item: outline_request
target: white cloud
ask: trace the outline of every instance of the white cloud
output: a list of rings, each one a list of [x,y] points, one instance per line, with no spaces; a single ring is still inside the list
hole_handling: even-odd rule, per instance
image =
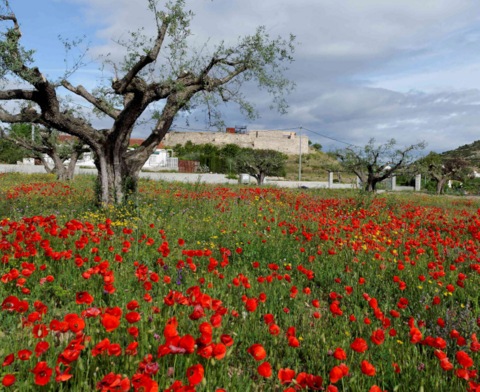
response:
[[[297,90],[289,99],[290,107],[289,115],[281,117],[267,110],[271,99],[250,85],[245,91],[259,106],[263,118],[251,126],[266,128],[283,128],[299,125],[357,144],[365,143],[372,135],[381,140],[395,136],[400,143],[407,144],[420,138],[428,140],[430,149],[440,151],[471,142],[480,136],[480,66],[471,49],[477,47],[480,39],[477,28],[480,2],[472,0],[408,0],[396,1],[374,0],[231,0],[193,0],[186,3],[196,14],[192,22],[192,43],[199,47],[210,38],[210,46],[222,39],[230,43],[239,36],[253,33],[258,25],[266,25],[271,36],[295,34],[299,43],[295,56],[296,60],[288,74],[298,85]],[[123,53],[113,40],[128,38],[128,32],[144,26],[146,34],[154,35],[155,27],[153,17],[146,7],[146,1],[134,0],[67,0],[81,6],[85,23],[91,26],[102,26],[96,31],[97,38],[104,43],[92,49],[94,55],[111,52],[114,60],[120,59]],[[225,110],[227,124],[245,123],[235,107],[228,105]],[[94,76],[78,74],[75,80],[82,84],[82,78],[92,85]],[[149,131],[145,128],[137,133],[144,135]],[[51,69],[59,66],[52,63]]]

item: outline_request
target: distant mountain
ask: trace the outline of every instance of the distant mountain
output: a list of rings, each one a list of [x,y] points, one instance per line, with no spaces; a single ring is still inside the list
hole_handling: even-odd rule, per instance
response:
[[[476,167],[480,167],[480,140],[473,142],[473,143],[461,146],[454,150],[447,151],[440,154],[443,158],[450,158],[459,157],[464,159],[471,163],[471,165]]]

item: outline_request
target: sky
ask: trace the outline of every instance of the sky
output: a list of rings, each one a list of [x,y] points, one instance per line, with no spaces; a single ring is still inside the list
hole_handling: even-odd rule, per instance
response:
[[[400,147],[426,140],[428,151],[442,152],[480,139],[480,2],[473,0],[405,0],[399,1],[367,0],[186,0],[186,7],[195,13],[190,27],[193,34],[189,42],[193,47],[200,48],[208,41],[207,50],[222,40],[232,44],[238,37],[254,33],[257,26],[264,25],[271,37],[295,35],[297,43],[293,61],[285,75],[297,85],[287,99],[289,106],[287,115],[270,110],[271,96],[250,84],[244,86],[243,93],[256,107],[261,117],[254,120],[245,119],[236,105],[229,104],[221,107],[226,126],[247,125],[248,129],[300,129],[315,143],[320,143],[325,151],[345,147],[345,143],[360,146],[366,144],[372,136],[379,144],[395,137]],[[113,60],[121,59],[123,52],[116,42],[128,39],[128,32],[143,27],[146,35],[155,36],[154,20],[144,0],[11,0],[11,6],[21,25],[23,47],[35,50],[35,65],[51,79],[59,78],[65,68],[65,49],[58,36],[73,39],[84,35],[90,49],[85,60],[87,64],[70,78],[71,83],[93,89],[101,78],[109,75],[107,70],[101,70],[100,57],[109,53]],[[194,110],[187,122],[192,129],[207,129],[204,113]],[[135,129],[133,137],[147,137],[152,124],[142,124]],[[108,127],[108,120],[92,120],[96,127]],[[176,127],[186,128],[186,118],[179,117]],[[66,90],[58,92],[66,95]]]

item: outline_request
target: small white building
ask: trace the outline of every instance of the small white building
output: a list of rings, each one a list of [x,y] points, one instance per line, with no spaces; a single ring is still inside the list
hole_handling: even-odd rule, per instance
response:
[[[167,168],[173,170],[178,170],[178,158],[173,158],[173,150],[165,148],[164,144],[160,143],[157,148],[149,158],[142,169],[151,170],[153,171]],[[76,167],[89,168],[95,168],[95,165],[93,157],[93,153],[89,152],[83,154],[81,158],[76,162]],[[144,141],[144,139],[130,139],[130,148],[133,149]],[[35,164],[33,158],[23,158],[23,164],[27,165],[31,165]],[[43,155],[47,164],[53,165],[53,161],[48,155]],[[68,165],[69,160],[65,161],[65,165]]]

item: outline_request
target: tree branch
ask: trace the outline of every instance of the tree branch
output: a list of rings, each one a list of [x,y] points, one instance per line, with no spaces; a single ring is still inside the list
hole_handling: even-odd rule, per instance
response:
[[[0,100],[14,100],[19,99],[24,100],[28,100],[32,101],[37,102],[39,98],[39,94],[38,91],[34,90],[13,89],[11,90],[0,91]]]
[[[106,102],[101,99],[94,96],[87,91],[84,87],[80,85],[75,87],[66,80],[63,80],[61,83],[63,87],[72,92],[80,96],[96,107],[99,110],[114,119],[117,119],[121,111],[112,107]]]
[[[48,154],[51,150],[51,148],[30,143],[25,140],[24,140],[13,138],[7,135],[4,131],[3,127],[0,127],[0,137],[3,139],[13,143],[28,150],[34,151],[36,152]]]
[[[139,72],[149,64],[153,62],[157,59],[159,53],[166,34],[169,23],[168,19],[165,19],[159,29],[157,37],[154,46],[150,52],[146,56],[141,56],[139,60],[122,79],[113,81],[112,86],[117,94],[124,94],[132,81],[138,74]]]
[[[219,86],[227,83],[234,78],[240,74],[246,71],[248,68],[244,63],[226,76],[222,78],[220,78],[212,79],[206,89],[207,91],[211,91],[215,88]]]
[[[0,20],[4,21],[7,20],[11,20],[14,24],[14,29],[18,36],[19,39],[22,35],[18,22],[17,18],[16,18],[15,14],[12,13],[11,15],[0,15]]]
[[[42,123],[41,116],[36,110],[32,108],[28,108],[17,114],[10,114],[6,112],[2,109],[0,111],[0,121],[6,123]]]

